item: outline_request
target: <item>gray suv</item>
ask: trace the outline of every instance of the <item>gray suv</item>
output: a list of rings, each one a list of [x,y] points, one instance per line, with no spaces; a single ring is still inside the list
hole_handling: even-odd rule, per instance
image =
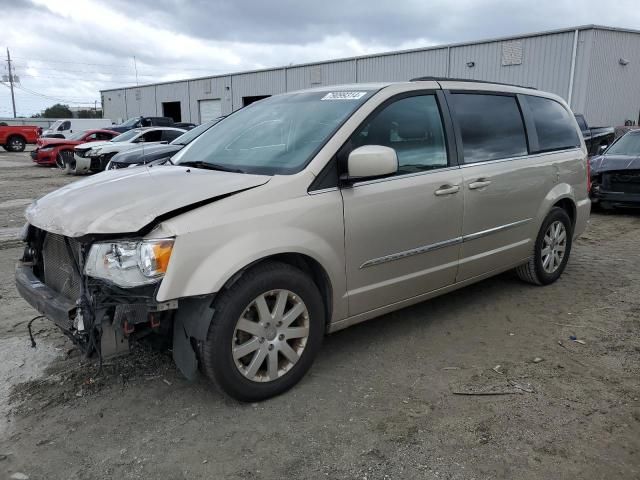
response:
[[[573,241],[586,227],[590,209],[587,187],[587,152],[575,120],[567,104],[557,96],[528,88],[464,81],[421,79],[409,82],[332,86],[274,96],[241,109],[212,127],[174,156],[170,165],[108,171],[66,186],[37,200],[26,210],[25,251],[15,274],[20,295],[67,333],[84,350],[104,357],[127,350],[127,342],[151,336],[168,337],[178,366],[189,379],[201,371],[229,395],[246,402],[263,399],[286,391],[301,379],[320,350],[323,335],[448,292],[513,268],[528,283],[545,286],[559,279],[568,261]]]

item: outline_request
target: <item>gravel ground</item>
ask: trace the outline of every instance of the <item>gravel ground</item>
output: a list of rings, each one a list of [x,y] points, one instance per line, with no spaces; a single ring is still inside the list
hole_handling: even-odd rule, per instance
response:
[[[31,199],[74,180],[55,170],[33,166],[27,154],[0,153],[0,405],[4,419],[0,426],[0,476],[21,473],[32,479],[190,478],[269,479],[295,478],[318,479],[463,479],[640,478],[640,254],[640,213],[593,214],[588,231],[576,244],[563,279],[550,287],[529,287],[508,273],[451,294],[330,335],[310,373],[288,394],[257,404],[239,404],[220,395],[201,380],[191,383],[180,377],[167,355],[137,348],[131,356],[106,364],[99,375],[95,363],[83,363],[71,344],[47,322],[34,323],[38,347],[30,349],[25,323],[36,313],[18,296],[13,285],[13,265],[21,250],[13,237],[23,222],[22,211]],[[570,341],[571,334],[585,343]]]

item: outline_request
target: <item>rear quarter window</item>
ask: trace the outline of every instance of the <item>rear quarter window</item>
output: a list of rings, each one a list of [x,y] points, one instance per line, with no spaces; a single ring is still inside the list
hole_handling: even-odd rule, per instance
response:
[[[527,141],[523,120],[517,101],[514,96],[471,93],[452,93],[449,98],[452,108],[454,117],[458,125],[463,146],[464,163],[473,163],[524,156],[528,154]]]
[[[559,103],[551,99],[529,95],[525,95],[526,100],[533,122],[537,136],[538,144],[537,152],[544,152],[575,148],[580,146],[580,139],[577,132],[573,115],[569,112]]]

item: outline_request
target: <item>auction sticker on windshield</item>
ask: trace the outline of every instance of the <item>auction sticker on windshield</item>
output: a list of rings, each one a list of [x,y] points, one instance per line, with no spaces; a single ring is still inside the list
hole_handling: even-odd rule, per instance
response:
[[[351,91],[343,91],[341,92],[330,92],[320,99],[323,100],[356,100],[361,98],[366,95],[367,92]]]

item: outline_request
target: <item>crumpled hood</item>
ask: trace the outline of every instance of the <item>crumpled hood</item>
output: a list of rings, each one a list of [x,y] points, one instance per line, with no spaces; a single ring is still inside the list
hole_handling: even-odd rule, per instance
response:
[[[40,137],[37,142],[37,145],[41,148],[46,146],[69,145],[77,145],[83,143],[76,140],[63,139],[59,138],[52,138]]]
[[[640,170],[640,156],[614,155],[602,155],[594,157],[590,160],[590,164],[592,175],[608,171],[627,170]]]
[[[71,237],[79,237],[90,234],[114,234],[138,232],[159,217],[174,211],[239,191],[265,184],[269,181],[270,176],[252,175],[174,166],[156,166],[107,171],[73,183],[50,193],[33,202],[26,210],[26,217],[29,223],[43,230]]]
[[[114,142],[106,141],[95,141],[93,142],[89,142],[80,144],[75,147],[79,149],[80,150],[88,149],[92,148],[95,149],[102,146],[111,144]]]

